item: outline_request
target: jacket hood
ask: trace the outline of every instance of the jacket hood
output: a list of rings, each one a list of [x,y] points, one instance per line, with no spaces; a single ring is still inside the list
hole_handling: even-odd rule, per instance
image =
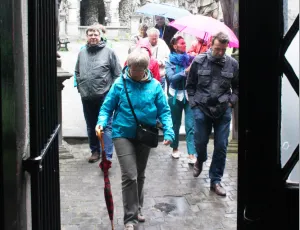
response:
[[[87,48],[88,52],[96,52],[105,47],[106,43],[107,42],[105,42],[101,39],[99,43],[95,45],[93,45],[87,44]]]
[[[146,39],[140,39],[139,44],[138,42],[138,47],[143,48],[145,48],[149,54],[149,57],[153,56],[152,55],[150,45],[148,40]]]

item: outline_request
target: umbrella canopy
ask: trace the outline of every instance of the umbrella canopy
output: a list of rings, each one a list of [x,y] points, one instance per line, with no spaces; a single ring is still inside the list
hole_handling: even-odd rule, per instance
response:
[[[192,14],[188,11],[182,8],[179,8],[171,5],[165,4],[152,3],[148,3],[143,6],[137,9],[135,13],[139,13],[153,16],[154,15],[175,19],[189,15],[191,15]]]
[[[200,15],[189,15],[191,16],[187,16],[179,18],[168,24],[172,26],[182,32],[202,38],[206,37],[206,38],[211,36],[221,31],[225,33],[229,36],[229,41],[230,39],[229,46],[232,47],[239,47],[239,42],[236,36],[232,30],[223,23],[211,17],[204,16]]]
[[[109,181],[108,172],[109,168],[111,168],[111,161],[107,160],[105,151],[104,149],[103,132],[97,132],[97,135],[101,143],[102,155],[102,159],[99,165],[99,166],[102,170],[104,174],[104,195],[108,212],[110,220],[111,220],[112,230],[114,230],[113,219],[114,209],[114,205],[112,195],[110,180]]]

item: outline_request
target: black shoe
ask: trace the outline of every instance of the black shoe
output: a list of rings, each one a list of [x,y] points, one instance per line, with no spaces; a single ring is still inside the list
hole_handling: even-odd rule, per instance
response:
[[[198,160],[197,160],[194,165],[193,170],[193,175],[194,177],[198,177],[202,171],[203,166],[203,162],[198,162]]]
[[[216,184],[211,185],[210,190],[216,193],[217,195],[222,196],[226,196],[226,191],[222,186],[220,183],[216,183]]]

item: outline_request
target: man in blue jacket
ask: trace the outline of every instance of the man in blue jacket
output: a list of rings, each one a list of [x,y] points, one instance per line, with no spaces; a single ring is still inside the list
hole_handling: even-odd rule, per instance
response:
[[[224,172],[225,167],[226,157],[232,110],[238,99],[238,62],[231,57],[225,54],[229,41],[228,36],[221,32],[212,37],[211,49],[206,52],[196,56],[191,66],[186,87],[188,94],[190,105],[193,111],[195,124],[194,129],[194,137],[195,145],[198,156],[197,161],[194,165],[193,177],[198,177],[202,170],[203,164],[207,159],[207,146],[212,129],[214,127],[214,150],[209,172],[209,176],[211,181],[211,190],[221,196],[226,196],[226,191],[222,186],[220,182]]]
[[[113,50],[107,47],[105,42],[101,40],[101,31],[99,27],[89,27],[86,32],[87,38],[87,45],[80,50],[75,69],[77,87],[81,96],[85,121],[86,119],[87,130],[90,148],[92,154],[88,161],[91,163],[98,161],[100,157],[100,144],[93,128],[96,126],[98,114],[106,96],[116,78],[121,74],[121,66],[118,59]],[[111,136],[111,118],[109,123],[104,131],[104,142],[107,159],[111,161],[113,150],[113,146]]]

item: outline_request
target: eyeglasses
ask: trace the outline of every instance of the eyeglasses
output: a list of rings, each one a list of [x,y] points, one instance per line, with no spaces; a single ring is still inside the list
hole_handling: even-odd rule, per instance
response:
[[[131,72],[138,73],[144,73],[145,72],[146,74],[147,70],[148,69],[135,69],[129,68],[130,73]]]
[[[97,37],[101,35],[98,34],[88,34],[88,37],[94,37],[92,36]]]

